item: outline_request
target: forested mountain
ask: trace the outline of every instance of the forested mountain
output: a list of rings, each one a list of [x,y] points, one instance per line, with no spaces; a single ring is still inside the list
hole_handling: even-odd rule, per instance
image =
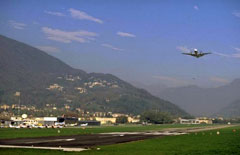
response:
[[[14,94],[17,90],[21,92],[21,103],[25,105],[34,105],[40,108],[44,107],[47,104],[53,104],[60,108],[67,104],[73,110],[79,108],[90,111],[116,112],[138,114],[144,111],[153,109],[170,113],[176,115],[189,115],[177,106],[169,102],[153,96],[145,90],[137,88],[110,74],[92,73],[87,73],[79,69],[75,69],[64,63],[60,60],[40,50],[20,42],[8,38],[0,35],[0,99],[1,104],[16,104],[17,102]]]

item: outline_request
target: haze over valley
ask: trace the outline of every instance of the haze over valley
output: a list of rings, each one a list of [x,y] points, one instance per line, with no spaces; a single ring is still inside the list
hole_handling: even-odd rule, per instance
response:
[[[239,102],[236,102],[239,100],[240,96],[239,91],[240,93],[240,79],[235,79],[235,80],[229,83],[222,86],[211,88],[202,88],[198,86],[194,85],[180,87],[172,88],[161,87],[161,85],[156,85],[158,86],[157,88],[152,86],[144,86],[139,84],[140,87],[145,89],[147,90],[154,95],[169,101],[177,105],[191,114],[197,116],[212,116],[210,117],[217,116],[236,116],[240,115],[236,113],[232,114],[229,110],[228,112],[223,112],[225,108],[230,106],[233,102],[239,106]],[[239,112],[239,107],[238,109],[234,109]]]

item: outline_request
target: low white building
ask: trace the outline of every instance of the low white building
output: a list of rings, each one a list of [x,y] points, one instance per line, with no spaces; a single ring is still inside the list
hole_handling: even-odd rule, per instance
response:
[[[54,125],[55,122],[57,122],[57,117],[36,117],[35,120],[36,122],[37,120],[38,124],[45,125]]]
[[[179,122],[180,120],[180,124],[200,124],[200,121],[197,119],[181,119],[180,117]]]

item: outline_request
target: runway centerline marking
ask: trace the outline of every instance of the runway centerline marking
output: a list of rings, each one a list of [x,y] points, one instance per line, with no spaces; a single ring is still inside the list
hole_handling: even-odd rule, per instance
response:
[[[30,142],[25,142],[25,144],[39,143],[52,142],[66,141],[73,141],[77,139],[73,138],[71,139],[61,139],[47,140],[38,141]]]

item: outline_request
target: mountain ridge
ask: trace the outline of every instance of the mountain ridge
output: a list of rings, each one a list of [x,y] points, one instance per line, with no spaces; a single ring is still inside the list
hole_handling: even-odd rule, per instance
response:
[[[240,99],[236,100],[226,106],[220,110],[217,114],[218,116],[222,116],[232,118],[240,117]]]
[[[188,112],[195,115],[204,115],[213,116],[213,115],[218,113],[220,109],[224,108],[226,106],[232,102],[238,99],[239,99],[240,85],[240,79],[235,79],[235,80],[228,84],[214,88],[203,88],[196,86],[189,86],[174,88],[168,88],[163,91],[159,94],[157,96],[164,99],[168,100],[174,103],[182,108]]]

